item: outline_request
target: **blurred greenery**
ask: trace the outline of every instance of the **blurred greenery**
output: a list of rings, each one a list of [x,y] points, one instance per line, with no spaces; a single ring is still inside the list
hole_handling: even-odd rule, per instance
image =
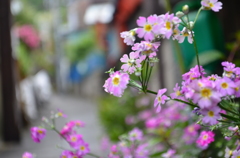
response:
[[[26,76],[30,74],[32,67],[33,63],[31,59],[30,53],[27,48],[26,45],[21,42],[20,43],[17,48],[17,59],[18,57],[20,71],[23,76]]]
[[[96,45],[96,43],[94,33],[92,30],[90,30],[84,33],[79,35],[78,37],[67,41],[66,44],[65,51],[66,49],[66,55],[72,63],[74,63],[85,59],[85,58],[91,51],[95,49]]]
[[[137,124],[129,125],[126,124],[125,119],[127,116],[132,115],[136,116],[139,112],[140,111],[142,111],[144,107],[136,107],[136,102],[139,96],[138,97],[134,96],[134,93],[129,90],[126,90],[121,98],[118,98],[114,96],[110,95],[105,96],[99,99],[99,106],[100,120],[103,125],[105,130],[106,130],[108,136],[109,136],[110,140],[115,142],[119,141],[119,136],[128,132],[134,128],[135,127],[142,128],[144,127],[143,122],[138,122]]]

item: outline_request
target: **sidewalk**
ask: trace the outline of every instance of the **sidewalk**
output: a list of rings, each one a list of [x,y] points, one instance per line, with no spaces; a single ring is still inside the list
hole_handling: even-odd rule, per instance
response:
[[[71,120],[79,120],[83,121],[86,125],[85,127],[80,129],[80,133],[82,134],[85,141],[89,143],[91,152],[100,156],[102,155],[100,148],[100,141],[102,134],[103,136],[103,131],[99,123],[99,120],[97,114],[97,106],[94,100],[88,100],[84,98],[70,96],[60,95],[54,95],[52,98],[51,103],[40,110],[40,115],[38,120],[34,121],[31,126],[38,126],[41,124],[41,120],[42,116],[48,117],[51,111],[59,109],[63,110],[63,112],[69,117],[65,118],[61,118],[57,121],[57,125],[58,129],[62,127],[65,123]],[[56,148],[56,144],[57,145],[68,147],[66,143],[57,136],[53,131],[49,131],[46,136],[44,140],[40,143],[34,143],[31,138],[29,128],[22,131],[22,142],[19,144],[5,144],[0,147],[0,158],[21,158],[22,154],[26,151],[36,154],[36,158],[59,158],[62,151],[61,149]],[[90,158],[90,156],[86,156],[86,158]]]

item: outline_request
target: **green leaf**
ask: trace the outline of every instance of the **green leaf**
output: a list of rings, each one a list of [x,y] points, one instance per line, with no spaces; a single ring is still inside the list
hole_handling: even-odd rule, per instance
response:
[[[221,51],[215,50],[209,50],[211,51],[206,51],[199,54],[200,65],[201,64],[203,66],[211,63],[212,62],[222,59],[224,59],[224,57],[223,53],[219,52]],[[198,64],[197,63],[196,57],[195,57],[192,62],[191,65],[191,67],[193,67]]]

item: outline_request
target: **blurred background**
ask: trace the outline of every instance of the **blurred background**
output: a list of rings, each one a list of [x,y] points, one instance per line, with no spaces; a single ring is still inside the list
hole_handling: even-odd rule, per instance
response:
[[[136,117],[152,108],[154,96],[136,95],[139,94],[131,89],[121,98],[112,97],[105,93],[102,87],[109,74],[103,73],[113,67],[120,68],[119,60],[123,54],[130,54],[131,47],[126,46],[120,37],[120,33],[137,27],[136,22],[139,16],[148,16],[152,14],[162,14],[179,11],[185,3],[190,7],[190,18],[195,16],[201,0],[33,0],[0,0],[0,74],[1,78],[0,89],[0,158],[18,158],[25,151],[29,151],[44,158],[58,157],[61,150],[55,148],[55,144],[61,143],[60,139],[51,132],[42,144],[34,144],[31,140],[28,127],[40,125],[42,115],[49,116],[51,111],[60,108],[68,115],[67,120],[77,119],[84,121],[86,125],[82,132],[92,151],[100,155],[105,155],[101,148],[102,138],[112,141],[117,141],[119,135],[127,132],[136,126],[144,128],[144,121]],[[239,0],[222,0],[223,8],[220,12],[216,13],[208,11],[203,11],[194,29],[197,43],[199,47],[201,63],[208,73],[222,73],[220,63],[225,60],[232,61],[240,67],[239,52],[240,41]],[[158,55],[160,62],[156,65],[151,81],[150,89],[156,91],[160,88],[166,87],[172,89],[176,83],[181,83],[181,75],[196,64],[192,45],[185,42],[180,45],[172,41],[162,41]],[[60,120],[59,128],[66,123],[66,120]]]

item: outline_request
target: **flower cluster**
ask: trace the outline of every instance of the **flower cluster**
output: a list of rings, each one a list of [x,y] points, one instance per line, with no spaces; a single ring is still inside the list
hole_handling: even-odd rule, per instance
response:
[[[24,25],[16,29],[17,35],[26,45],[32,49],[36,48],[38,47],[40,43],[40,39],[35,29],[30,25]]]
[[[80,158],[90,153],[90,151],[88,143],[85,142],[81,134],[78,134],[77,129],[80,127],[84,127],[85,125],[86,124],[79,120],[76,120],[70,121],[59,131],[57,130],[55,125],[54,123],[56,118],[62,117],[66,117],[62,110],[58,109],[59,110],[55,113],[53,113],[51,117],[53,124],[49,122],[49,120],[48,119],[44,117],[43,120],[44,123],[48,125],[51,129],[51,130],[56,131],[58,135],[66,141],[67,141],[69,145],[71,148],[71,150],[64,150],[61,155],[61,158],[68,157],[73,157],[71,158],[77,157],[75,158]],[[32,127],[30,131],[31,131],[31,135],[34,142],[39,143],[46,135],[46,129],[42,127]],[[31,158],[33,157],[31,153],[26,152],[23,154],[23,158]]]
[[[233,63],[227,62],[222,62],[222,66],[224,67],[224,72],[222,76],[214,75],[206,76],[206,72],[200,64],[197,53],[196,52],[198,65],[190,69],[190,71],[182,75],[182,83],[175,86],[172,93],[167,97],[167,88],[160,89],[156,92],[149,90],[148,85],[154,63],[158,61],[157,54],[162,39],[170,39],[175,40],[179,43],[183,43],[186,37],[190,44],[194,43],[195,49],[197,51],[196,42],[194,38],[194,33],[193,29],[199,15],[202,10],[211,10],[218,12],[222,7],[222,3],[217,0],[201,0],[201,6],[194,21],[190,21],[188,15],[188,5],[183,6],[182,12],[177,12],[176,15],[169,13],[158,15],[151,15],[147,17],[139,17],[136,22],[138,27],[121,33],[121,37],[124,38],[124,42],[131,47],[132,51],[128,54],[124,54],[120,60],[122,64],[120,71],[110,73],[110,78],[107,79],[104,85],[105,91],[116,96],[121,97],[127,86],[133,87],[144,93],[148,93],[155,94],[154,107],[158,113],[160,110],[162,114],[155,117],[149,117],[145,123],[146,127],[150,129],[159,129],[161,126],[166,127],[170,127],[172,123],[170,120],[179,119],[180,114],[173,109],[186,109],[186,104],[194,108],[193,112],[200,116],[200,121],[197,122],[201,125],[189,123],[185,129],[182,137],[187,145],[196,142],[198,146],[203,149],[207,148],[210,143],[214,141],[214,133],[211,131],[202,131],[198,139],[200,125],[210,126],[210,130],[218,127],[220,121],[224,122],[229,121],[228,118],[236,124],[238,120],[233,115],[239,113],[235,110],[229,110],[229,107],[226,108],[223,102],[240,97],[239,88],[240,90],[240,68],[236,67]],[[120,147],[116,145],[112,147],[112,154],[118,155],[120,152]],[[173,108],[165,108],[161,111],[161,105],[169,102],[170,101]],[[175,151],[174,148],[168,151],[165,157],[174,157]],[[135,44],[135,35],[143,40]],[[131,79],[131,75],[135,75],[135,79],[138,78],[138,82]],[[124,83],[122,76],[128,76]],[[127,122],[132,122],[129,118]]]
[[[143,133],[140,129],[136,128],[129,132],[127,136],[122,136],[124,137],[120,138],[121,140],[119,143],[111,146],[110,152],[108,156],[110,158],[132,157],[137,158],[145,158],[149,157],[148,144],[142,142],[143,140]]]

